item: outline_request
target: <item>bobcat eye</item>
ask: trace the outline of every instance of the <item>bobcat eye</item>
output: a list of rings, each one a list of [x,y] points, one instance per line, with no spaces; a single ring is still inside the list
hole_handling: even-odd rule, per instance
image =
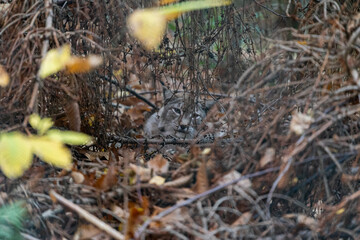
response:
[[[180,115],[181,114],[181,110],[178,108],[172,108],[172,109],[176,114]]]

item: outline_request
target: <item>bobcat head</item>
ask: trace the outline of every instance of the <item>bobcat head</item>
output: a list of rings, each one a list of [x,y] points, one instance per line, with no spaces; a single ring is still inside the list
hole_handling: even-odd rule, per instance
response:
[[[157,113],[154,113],[146,122],[144,126],[145,137],[150,138],[162,136],[163,137],[167,137],[169,136],[182,139],[191,139],[196,137],[199,129],[198,129],[206,115],[207,111],[215,102],[213,101],[205,103],[194,102],[194,97],[187,93],[183,94],[173,94],[170,90],[164,89],[164,104]]]

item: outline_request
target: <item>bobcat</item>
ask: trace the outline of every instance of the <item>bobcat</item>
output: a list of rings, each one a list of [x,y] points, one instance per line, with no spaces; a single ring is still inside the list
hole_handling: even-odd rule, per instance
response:
[[[169,89],[164,89],[164,104],[157,113],[152,114],[146,122],[144,126],[145,138],[164,137],[172,137],[182,139],[192,139],[196,137],[198,133],[198,129],[206,115],[209,108],[216,102],[210,101],[202,103],[196,102],[194,103],[190,94],[186,93],[184,95],[180,94],[173,94]]]

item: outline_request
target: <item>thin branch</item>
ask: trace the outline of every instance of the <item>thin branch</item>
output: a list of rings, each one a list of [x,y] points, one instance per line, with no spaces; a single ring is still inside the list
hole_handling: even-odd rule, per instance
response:
[[[263,8],[269,11],[277,16],[284,18],[289,18],[288,16],[284,15],[282,15],[278,13],[264,5],[255,0],[253,0],[254,2]]]
[[[77,213],[78,213],[78,215],[94,225],[98,228],[105,232],[115,239],[122,240],[126,238],[120,233],[107,224],[95,216],[91,214],[82,208],[63,197],[57,193],[53,190],[50,190],[49,195],[50,193],[50,196],[63,205]]]
[[[38,112],[36,108],[37,104],[36,105],[40,83],[42,83],[42,79],[37,75],[30,101],[27,111],[29,113],[34,112]],[[48,30],[52,28],[53,16],[52,4],[52,0],[45,0],[45,12],[47,16],[45,26],[45,30]],[[50,34],[51,33],[47,32],[45,34],[45,38],[43,42],[43,45],[41,53],[43,59],[44,58],[48,50],[49,46],[49,38]],[[25,118],[24,123],[23,121],[23,126],[26,126],[28,118]]]

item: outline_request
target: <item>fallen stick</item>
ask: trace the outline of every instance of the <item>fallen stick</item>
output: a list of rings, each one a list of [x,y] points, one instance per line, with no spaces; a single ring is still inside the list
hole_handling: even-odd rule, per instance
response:
[[[53,201],[54,202],[58,201],[58,202],[77,213],[78,213],[78,215],[94,225],[114,238],[114,239],[121,240],[125,239],[125,238],[121,233],[117,231],[107,224],[95,216],[91,214],[82,208],[63,197],[57,193],[53,190],[52,191],[51,189],[49,194]]]

